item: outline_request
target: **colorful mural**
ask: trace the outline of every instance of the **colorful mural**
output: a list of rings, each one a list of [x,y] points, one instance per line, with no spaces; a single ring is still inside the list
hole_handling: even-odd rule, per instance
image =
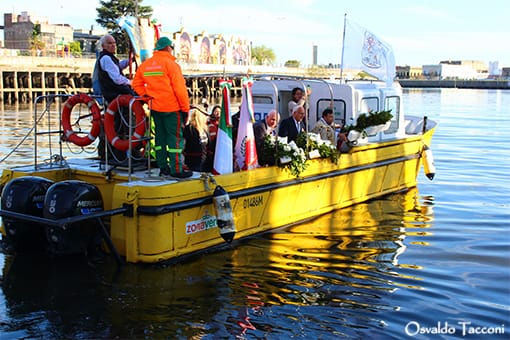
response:
[[[179,32],[174,33],[172,37],[175,42],[175,47],[174,54],[179,62],[184,63],[213,64],[224,64],[247,65],[251,65],[251,43],[238,37],[225,38],[223,35],[208,35],[203,32],[199,35],[193,35],[183,30]]]
[[[210,42],[209,38],[206,36],[202,38],[202,40],[200,48],[199,63],[204,64],[209,64],[210,62],[211,53],[210,48]]]
[[[191,61],[192,42],[188,33],[184,32],[180,35],[179,51],[174,51],[174,53],[177,52],[177,56],[179,60],[183,62],[190,63]]]

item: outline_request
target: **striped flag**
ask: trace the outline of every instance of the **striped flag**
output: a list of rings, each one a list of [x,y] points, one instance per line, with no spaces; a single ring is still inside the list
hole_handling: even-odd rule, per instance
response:
[[[224,174],[233,172],[233,154],[232,131],[232,119],[230,109],[230,92],[232,85],[232,81],[220,80],[219,84],[222,92],[222,98],[220,119],[218,128],[214,158],[213,168],[212,172],[215,174]]]
[[[254,113],[252,91],[253,79],[244,77],[242,84],[242,100],[240,110],[240,118],[235,150],[235,160],[240,170],[249,170],[258,167],[258,163],[255,140],[253,129]]]

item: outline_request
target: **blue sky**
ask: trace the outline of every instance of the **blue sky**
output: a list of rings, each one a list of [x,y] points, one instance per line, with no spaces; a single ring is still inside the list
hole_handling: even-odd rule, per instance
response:
[[[220,33],[242,37],[252,41],[253,46],[264,45],[273,49],[280,64],[291,59],[300,60],[304,65],[312,62],[312,45],[318,45],[318,63],[341,63],[341,44],[344,15],[390,44],[394,51],[397,65],[420,66],[424,64],[435,64],[442,60],[464,60],[499,61],[499,67],[510,67],[510,5],[508,0],[485,0],[475,5],[464,0],[393,0],[383,1],[365,0],[263,0],[253,1],[231,0],[143,0],[140,4],[153,6],[154,16],[161,24],[164,32],[178,31],[183,25],[189,33],[200,34],[203,30],[210,34]],[[99,1],[91,0],[72,1],[52,0],[1,0],[0,5],[1,14],[26,11],[48,17],[51,24],[68,23],[75,28],[88,28],[95,23]],[[3,24],[3,14],[0,21]]]

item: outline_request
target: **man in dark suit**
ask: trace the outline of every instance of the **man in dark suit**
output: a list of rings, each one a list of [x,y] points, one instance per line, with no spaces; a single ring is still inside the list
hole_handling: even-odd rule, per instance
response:
[[[267,114],[265,118],[255,123],[253,126],[255,140],[258,159],[259,165],[272,165],[269,159],[265,159],[264,150],[264,145],[265,139],[267,135],[275,135],[276,130],[280,117],[279,113],[274,109]]]
[[[285,119],[281,121],[278,131],[278,135],[281,137],[287,137],[288,142],[295,141],[298,135],[299,134],[306,131],[306,127],[303,120],[305,116],[305,109],[299,105],[295,105],[292,111],[292,116]]]

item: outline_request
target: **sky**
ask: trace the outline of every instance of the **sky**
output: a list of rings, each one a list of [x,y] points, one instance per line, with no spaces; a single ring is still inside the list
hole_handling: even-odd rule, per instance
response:
[[[476,4],[463,0],[389,0],[385,1],[367,0],[262,0],[254,1],[232,0],[142,0],[138,4],[153,7],[153,17],[161,23],[163,31],[170,33],[179,31],[182,26],[191,34],[209,33],[238,36],[252,41],[252,46],[267,46],[275,52],[277,63],[283,64],[288,60],[299,60],[304,66],[312,63],[312,45],[318,46],[318,64],[340,64],[344,17],[358,24],[386,42],[392,47],[397,65],[421,66],[427,64],[436,64],[444,60],[479,60],[487,63],[497,61],[500,67],[510,67],[510,2],[506,0],[485,0]],[[100,7],[99,0],[64,1],[60,0],[0,0],[1,13],[20,13],[24,11],[49,18],[51,24],[67,23],[76,29],[89,29],[91,25],[98,29],[96,8]],[[3,14],[0,21],[3,25]]]

